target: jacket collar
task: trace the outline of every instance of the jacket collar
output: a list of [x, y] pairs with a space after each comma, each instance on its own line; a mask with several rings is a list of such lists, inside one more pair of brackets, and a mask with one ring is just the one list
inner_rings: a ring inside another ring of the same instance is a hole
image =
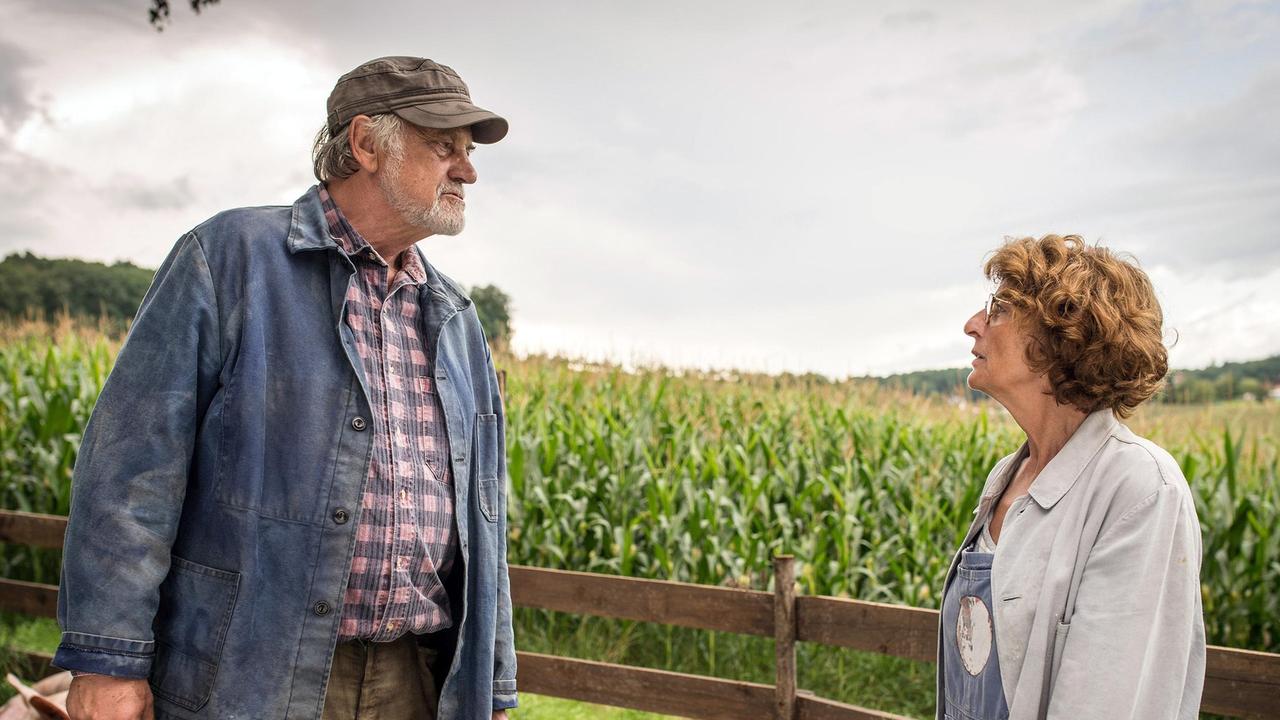
[[[1052, 508], [1068, 491], [1105, 442], [1114, 432], [1119, 423], [1111, 410], [1105, 408], [1090, 414], [1076, 430], [1066, 444], [1035, 479], [1028, 492], [1031, 498], [1044, 509]], [[1029, 451], [1028, 445], [1024, 442], [1017, 452], [1010, 456], [1000, 469], [998, 475], [990, 479], [974, 512], [978, 517], [975, 526], [985, 520], [987, 510], [995, 504], [1001, 496]]]
[[1062, 449], [1054, 457], [1031, 485], [1029, 494], [1043, 509], [1049, 509], [1065, 495], [1115, 430], [1119, 423], [1111, 409], [1104, 408], [1089, 414]]
[[[318, 185], [313, 185], [293, 204], [290, 229], [285, 242], [291, 254], [307, 251], [330, 250], [346, 255], [335, 238], [331, 235], [321, 202]], [[446, 301], [456, 312], [465, 309], [471, 302], [469, 296], [454, 282], [437, 271], [426, 259], [416, 244], [413, 248], [421, 260], [426, 276], [423, 285], [435, 295]]]
[[290, 228], [286, 243], [292, 255], [303, 251], [330, 249], [339, 249], [339, 245], [329, 232], [320, 197], [318, 185], [313, 185], [293, 204]]

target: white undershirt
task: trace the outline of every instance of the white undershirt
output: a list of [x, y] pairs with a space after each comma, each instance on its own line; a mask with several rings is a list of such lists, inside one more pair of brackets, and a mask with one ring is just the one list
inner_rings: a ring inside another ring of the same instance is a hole
[[[994, 553], [997, 543], [990, 533], [991, 523], [994, 517], [994, 512], [983, 525], [981, 531], [975, 538], [972, 544], [974, 551]], [[1003, 528], [1007, 528], [1010, 522], [1020, 511], [1023, 505], [1027, 502], [1029, 495], [1025, 494], [1015, 499], [1006, 513]]]
[[974, 541], [974, 550], [978, 552], [991, 553], [995, 553], [996, 542], [992, 537], [990, 533], [990, 527], [991, 519], [989, 518]]

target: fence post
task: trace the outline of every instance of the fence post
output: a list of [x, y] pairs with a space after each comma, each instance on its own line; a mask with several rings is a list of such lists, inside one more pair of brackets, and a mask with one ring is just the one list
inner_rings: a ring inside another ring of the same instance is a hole
[[794, 565], [794, 556], [780, 555], [774, 558], [774, 578], [775, 586], [774, 619], [776, 654], [775, 709], [774, 720], [794, 720], [797, 688], [797, 674], [795, 649], [796, 635]]
[[506, 400], [506, 379], [507, 374], [505, 369], [498, 369], [496, 372], [499, 388], [499, 393], [504, 403]]

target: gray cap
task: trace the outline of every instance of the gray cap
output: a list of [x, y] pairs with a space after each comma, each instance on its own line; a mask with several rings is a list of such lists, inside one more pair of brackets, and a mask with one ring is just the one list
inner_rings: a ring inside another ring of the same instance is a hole
[[418, 57], [396, 56], [379, 58], [365, 63], [339, 78], [327, 101], [329, 134], [334, 137], [355, 116], [392, 112], [408, 122], [421, 127], [444, 129], [471, 126], [473, 140], [478, 143], [495, 143], [502, 139], [508, 132], [508, 120], [472, 104], [467, 86], [452, 68]]

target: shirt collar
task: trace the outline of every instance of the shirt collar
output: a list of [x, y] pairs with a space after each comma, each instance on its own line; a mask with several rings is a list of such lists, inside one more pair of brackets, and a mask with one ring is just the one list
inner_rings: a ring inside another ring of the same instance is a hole
[[[289, 232], [285, 243], [291, 253], [319, 250], [336, 250], [345, 253], [330, 232], [320, 198], [323, 185], [313, 185], [293, 205]], [[408, 250], [412, 258], [406, 258], [406, 266], [412, 264], [421, 268], [425, 286], [436, 296], [440, 297], [458, 312], [471, 304], [470, 298], [458, 284], [439, 272], [423, 258], [419, 249], [415, 246]]]
[[368, 242], [351, 226], [327, 190], [327, 186], [322, 183], [318, 186], [318, 196], [325, 220], [328, 234], [348, 256], [359, 254], [367, 249], [372, 249]]
[[[329, 193], [323, 183], [318, 186], [319, 199], [327, 225], [328, 233], [348, 256], [354, 258], [364, 257], [384, 266], [388, 264], [349, 222]], [[420, 253], [411, 247], [402, 252], [399, 272], [403, 274], [411, 284], [417, 285], [426, 282], [426, 273]]]

